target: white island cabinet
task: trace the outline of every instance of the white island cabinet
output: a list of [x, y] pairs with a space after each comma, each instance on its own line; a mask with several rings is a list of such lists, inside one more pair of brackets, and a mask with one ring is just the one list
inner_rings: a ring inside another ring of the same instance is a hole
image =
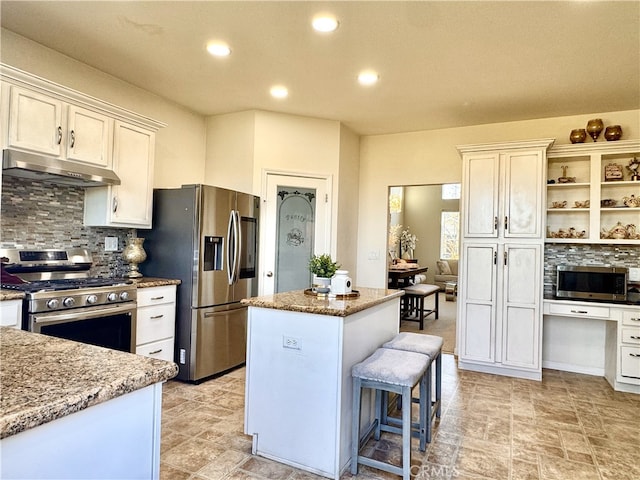
[[[360, 289], [360, 296], [354, 299], [342, 300], [320, 298], [297, 291], [243, 300], [249, 307], [245, 412], [245, 432], [253, 437], [253, 453], [330, 478], [338, 479], [349, 464], [351, 455], [352, 384], [351, 369], [353, 365], [363, 360], [398, 333], [400, 291], [380, 289]], [[372, 417], [371, 397], [363, 399], [363, 416]]]
[[162, 383], [178, 374], [175, 363], [0, 326], [0, 357], [3, 373], [0, 377], [1, 402], [0, 407], [0, 478], [5, 479], [148, 479], [159, 478]]

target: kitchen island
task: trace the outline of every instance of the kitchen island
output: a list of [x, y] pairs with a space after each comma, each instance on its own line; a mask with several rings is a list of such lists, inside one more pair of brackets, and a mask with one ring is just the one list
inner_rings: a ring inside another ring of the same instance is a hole
[[[249, 306], [247, 334], [247, 361], [245, 411], [245, 433], [253, 436], [253, 453], [330, 478], [338, 479], [350, 462], [351, 452], [352, 386], [351, 368], [397, 334], [399, 329], [399, 302], [403, 292], [398, 290], [360, 288], [358, 297], [341, 299], [308, 295], [302, 290], [246, 299], [241, 302]], [[373, 408], [371, 396], [364, 396], [362, 416], [371, 419]]]
[[158, 478], [162, 382], [174, 377], [178, 373], [175, 363], [0, 326], [0, 478], [22, 479], [45, 478], [85, 479], [94, 478]]

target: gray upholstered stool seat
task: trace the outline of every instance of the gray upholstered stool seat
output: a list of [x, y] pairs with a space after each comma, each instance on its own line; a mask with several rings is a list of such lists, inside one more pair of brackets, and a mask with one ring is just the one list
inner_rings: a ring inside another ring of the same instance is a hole
[[[441, 417], [441, 408], [442, 358], [441, 354], [443, 343], [442, 337], [431, 335], [421, 334], [406, 332], [402, 332], [397, 335], [390, 341], [383, 344], [383, 348], [419, 353], [428, 356], [430, 360], [427, 369], [427, 384], [426, 399], [413, 399], [414, 402], [420, 403], [421, 407], [420, 416], [426, 418], [426, 433], [424, 441], [431, 442], [431, 428], [434, 417]], [[435, 376], [436, 378], [435, 393], [435, 399], [431, 399], [431, 367], [434, 360], [436, 364]], [[386, 396], [383, 399], [383, 423], [397, 423], [397, 419], [386, 416]], [[420, 448], [424, 451], [425, 447], [422, 436]]]
[[[368, 358], [352, 367], [353, 386], [352, 441], [351, 471], [354, 475], [358, 473], [358, 465], [362, 464], [402, 476], [404, 480], [410, 480], [412, 423], [411, 416], [412, 390], [415, 385], [420, 384], [421, 400], [426, 398], [427, 367], [430, 361], [426, 355], [408, 351], [380, 348]], [[378, 440], [382, 431], [402, 434], [402, 463], [401, 467], [360, 455], [360, 448], [373, 432]], [[401, 427], [382, 423], [382, 392], [389, 392], [399, 394], [402, 400], [402, 416]], [[363, 387], [375, 390], [375, 420], [365, 431], [364, 435], [360, 436], [361, 396]], [[425, 418], [420, 415], [420, 435], [426, 435]]]
[[[437, 285], [419, 283], [404, 288], [404, 294], [402, 302], [402, 306], [401, 319], [415, 321], [419, 322], [419, 327], [421, 331], [424, 326], [424, 318], [433, 313], [435, 314], [434, 318], [438, 320], [439, 300], [438, 292], [442, 289]], [[435, 302], [434, 309], [430, 310], [425, 310], [424, 305], [425, 298], [435, 294]]]

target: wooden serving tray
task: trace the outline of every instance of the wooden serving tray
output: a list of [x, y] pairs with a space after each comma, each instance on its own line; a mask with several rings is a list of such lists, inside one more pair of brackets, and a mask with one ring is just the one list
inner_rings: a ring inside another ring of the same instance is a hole
[[347, 299], [356, 298], [360, 296], [360, 292], [356, 290], [352, 290], [352, 292], [347, 294], [338, 294], [332, 295], [329, 293], [317, 293], [312, 291], [312, 289], [305, 289], [304, 292], [305, 295], [314, 296], [321, 298], [326, 298]]

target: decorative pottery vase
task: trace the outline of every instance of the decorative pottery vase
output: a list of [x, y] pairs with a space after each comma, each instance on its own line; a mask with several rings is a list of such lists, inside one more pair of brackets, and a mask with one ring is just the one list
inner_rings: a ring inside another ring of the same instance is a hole
[[593, 119], [588, 121], [586, 128], [586, 130], [595, 142], [600, 134], [604, 128], [603, 120], [599, 119]]
[[604, 136], [607, 141], [616, 141], [620, 139], [622, 135], [622, 130], [620, 125], [614, 125], [610, 126], [607, 126], [605, 129]]
[[130, 278], [138, 278], [144, 276], [139, 272], [138, 265], [146, 260], [147, 256], [143, 246], [144, 238], [135, 237], [128, 239], [128, 243], [122, 253], [122, 256], [125, 261], [129, 263], [130, 267], [130, 271], [125, 275]]
[[587, 133], [585, 129], [576, 129], [572, 130], [569, 137], [572, 144], [578, 143], [582, 143], [586, 140], [587, 136]]

